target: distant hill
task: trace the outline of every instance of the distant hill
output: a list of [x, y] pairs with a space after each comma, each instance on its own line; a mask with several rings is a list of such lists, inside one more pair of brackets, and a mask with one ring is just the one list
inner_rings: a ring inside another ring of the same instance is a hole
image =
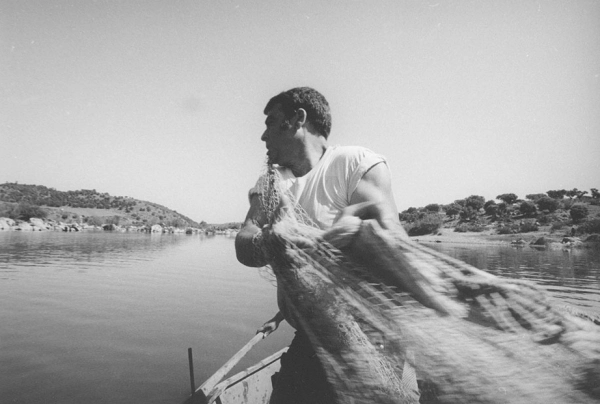
[[9, 213], [17, 207], [26, 205], [39, 206], [46, 215], [46, 218], [68, 223], [77, 222], [75, 223], [103, 224], [108, 223], [138, 226], [158, 224], [166, 226], [203, 228], [210, 226], [204, 222], [198, 223], [187, 217], [175, 211], [155, 203], [136, 199], [125, 196], [112, 196], [107, 193], [101, 193], [94, 190], [60, 191], [40, 185], [30, 185], [14, 183], [0, 184], [0, 216], [10, 216]]

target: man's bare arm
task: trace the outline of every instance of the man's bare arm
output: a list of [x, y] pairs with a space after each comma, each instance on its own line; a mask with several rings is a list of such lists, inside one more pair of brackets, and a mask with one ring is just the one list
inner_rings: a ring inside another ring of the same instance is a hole
[[394, 231], [401, 236], [408, 237], [400, 223], [397, 209], [391, 187], [391, 180], [389, 171], [385, 163], [379, 163], [371, 168], [363, 177], [351, 197], [350, 205], [343, 209], [335, 220], [334, 226], [323, 234], [323, 238], [338, 248], [345, 248], [351, 243], [355, 234], [359, 231], [361, 220], [374, 219], [384, 228]]
[[253, 194], [250, 199], [250, 207], [240, 231], [237, 235], [235, 241], [236, 255], [239, 262], [247, 266], [256, 267], [264, 266], [266, 264], [259, 256], [256, 251], [257, 247], [255, 238], [257, 234], [261, 232], [261, 228], [266, 222], [266, 218], [262, 210], [259, 198], [257, 194]]
[[373, 218], [378, 220], [383, 227], [387, 229], [401, 227], [397, 208], [391, 186], [391, 178], [389, 170], [385, 163], [379, 163], [372, 167], [362, 178], [352, 196], [351, 195], [350, 205], [347, 209], [350, 211], [354, 210], [353, 215], [365, 219]]

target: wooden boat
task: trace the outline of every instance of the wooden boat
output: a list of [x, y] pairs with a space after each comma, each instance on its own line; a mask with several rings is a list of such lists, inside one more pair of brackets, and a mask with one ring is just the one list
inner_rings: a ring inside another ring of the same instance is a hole
[[287, 347], [269, 356], [252, 366], [226, 379], [222, 380], [253, 346], [269, 334], [258, 333], [241, 349], [199, 387], [195, 389], [193, 371], [193, 362], [190, 348], [188, 352], [190, 361], [190, 378], [192, 394], [182, 404], [268, 404], [272, 390], [272, 377], [280, 368], [280, 359], [283, 353], [287, 351]]

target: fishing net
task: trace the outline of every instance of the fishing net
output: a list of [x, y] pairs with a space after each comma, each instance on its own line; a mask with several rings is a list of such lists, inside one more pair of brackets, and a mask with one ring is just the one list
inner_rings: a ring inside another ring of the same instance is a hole
[[399, 233], [382, 229], [375, 221], [344, 217], [329, 231], [320, 231], [286, 192], [280, 189], [277, 171], [270, 167], [262, 178], [261, 202], [270, 226], [266, 247], [270, 265], [286, 298], [294, 319], [308, 337], [324, 368], [338, 403], [411, 403], [419, 401], [407, 383], [407, 370], [414, 369], [421, 382], [421, 402], [464, 403], [596, 403], [600, 397], [600, 328], [592, 322], [557, 309], [545, 293], [530, 283], [499, 278], [409, 240]]

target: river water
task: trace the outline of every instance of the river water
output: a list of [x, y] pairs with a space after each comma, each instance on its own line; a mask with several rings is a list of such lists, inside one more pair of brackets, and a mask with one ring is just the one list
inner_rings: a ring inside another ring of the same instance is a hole
[[[189, 393], [188, 346], [194, 350], [196, 385], [200, 384], [254, 335], [256, 328], [276, 312], [275, 289], [268, 275], [258, 270], [244, 267], [236, 261], [233, 239], [225, 236], [167, 235], [91, 232], [77, 233], [0, 231], [0, 403], [180, 403]], [[501, 276], [533, 280], [547, 289], [556, 299], [590, 313], [600, 314], [600, 252], [591, 250], [553, 251], [493, 246], [435, 244], [431, 247]], [[293, 333], [289, 326], [283, 325], [279, 330], [257, 345], [240, 364], [237, 369], [245, 368], [290, 342]]]

